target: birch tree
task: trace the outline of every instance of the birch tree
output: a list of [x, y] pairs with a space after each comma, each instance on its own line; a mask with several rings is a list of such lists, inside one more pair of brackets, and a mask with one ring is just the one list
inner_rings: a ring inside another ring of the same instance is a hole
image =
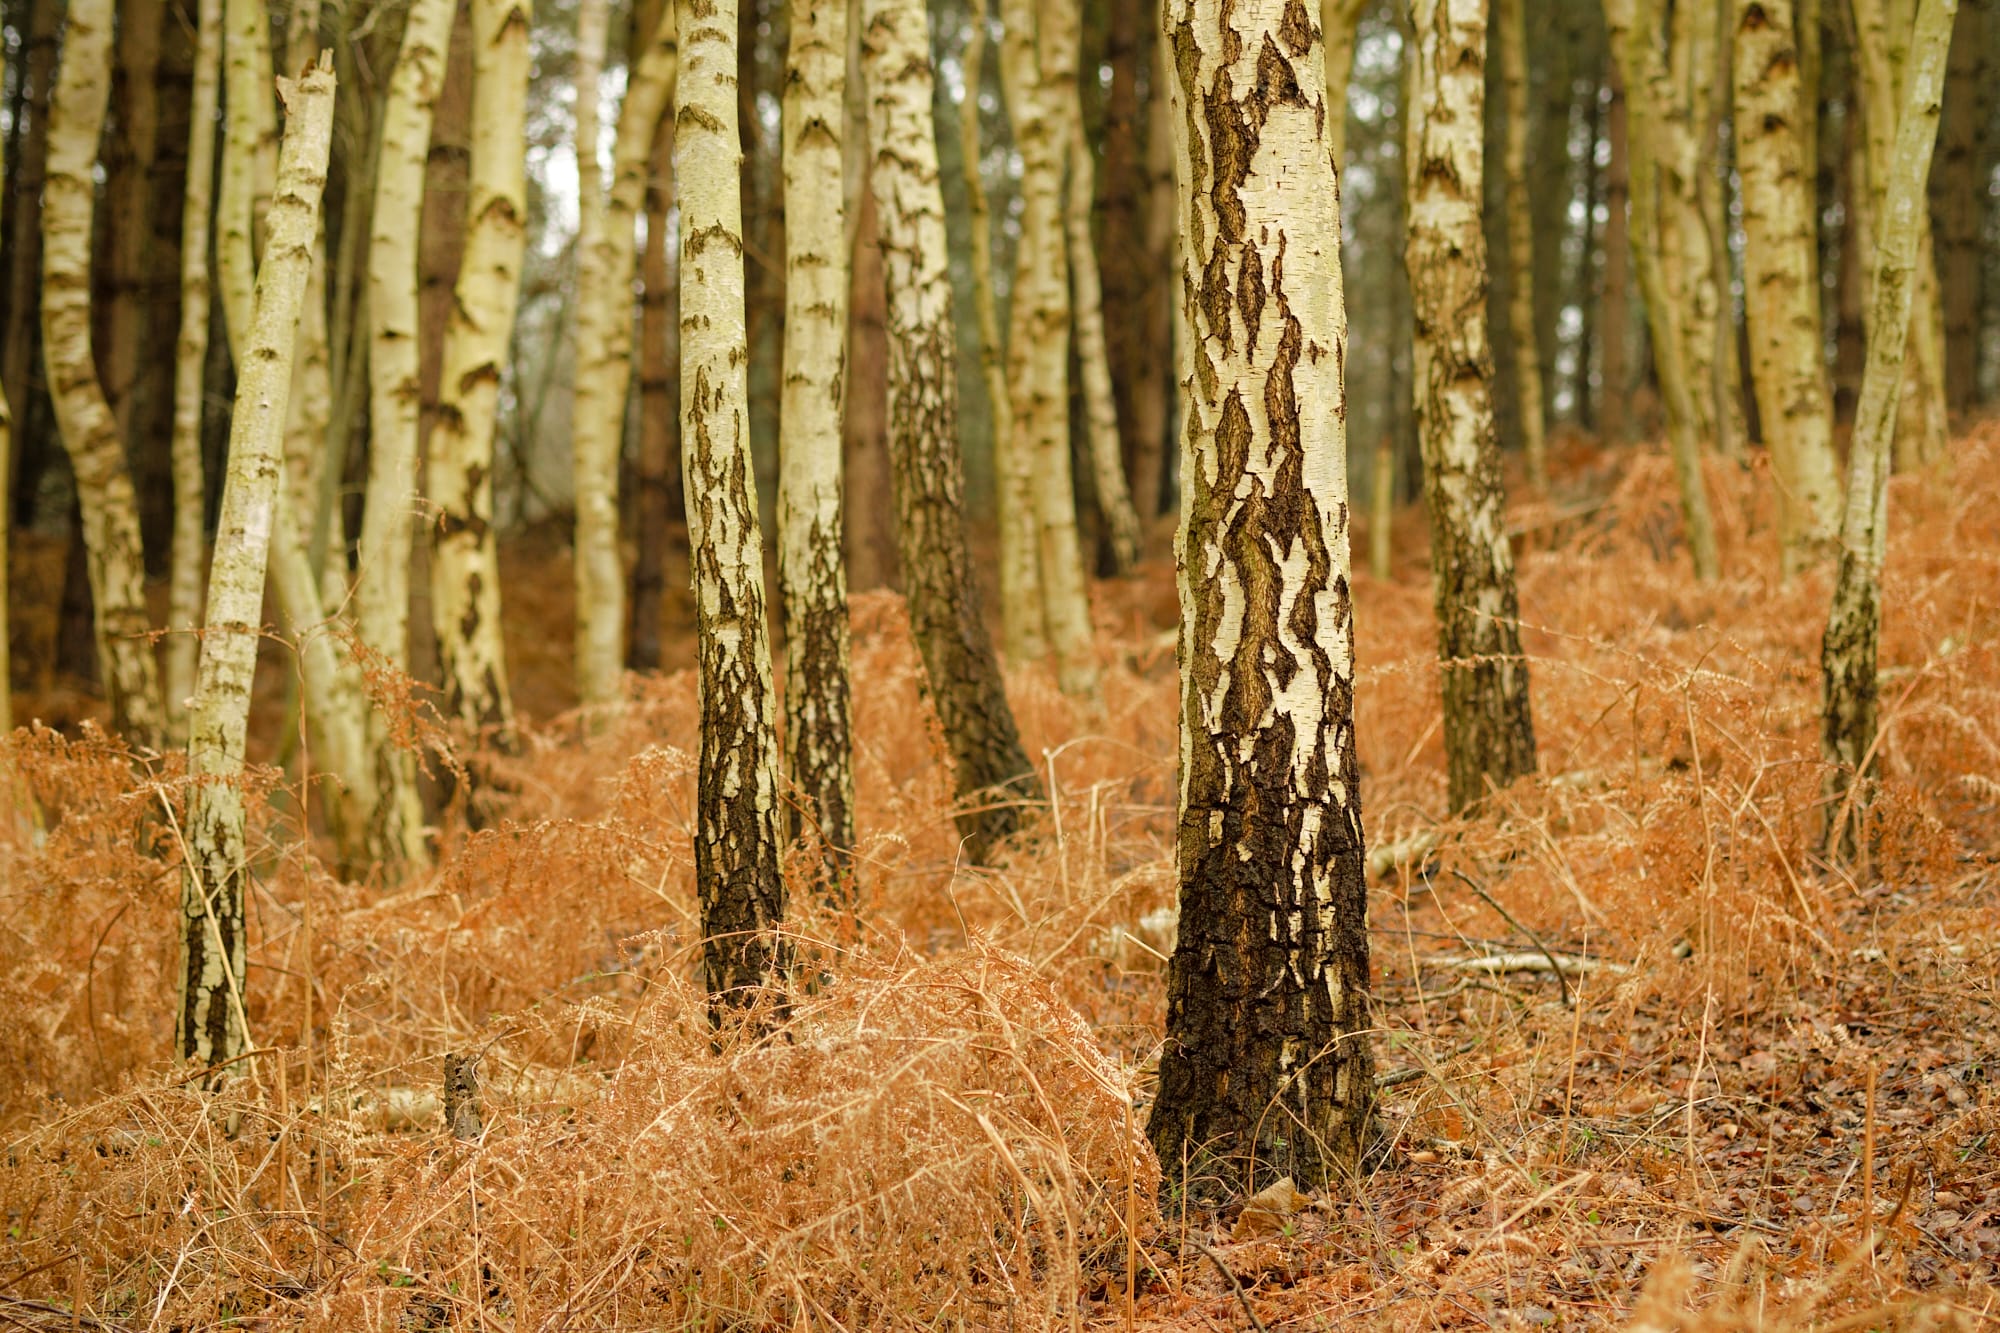
[[438, 418], [429, 440], [427, 495], [438, 510], [431, 565], [432, 611], [442, 667], [445, 712], [473, 729], [491, 729], [508, 742], [513, 718], [501, 633], [499, 574], [493, 508], [494, 443], [502, 369], [507, 362], [526, 238], [525, 168], [531, 10], [529, 0], [471, 0], [473, 79], [467, 236], [444, 345]]
[[946, 246], [945, 221], [931, 111], [934, 87], [929, 57], [928, 16], [920, 0], [864, 0], [862, 42], [872, 163], [869, 175], [883, 262], [889, 354], [889, 441], [902, 575], [912, 629], [924, 667], [924, 686], [938, 712], [960, 802], [957, 824], [973, 860], [981, 860], [1020, 823], [1019, 801], [1039, 798], [1040, 787], [1021, 743], [978, 601], [965, 539], [962, 472], [958, 447], [956, 344]]
[[187, 806], [181, 898], [182, 961], [175, 1050], [180, 1057], [211, 1069], [240, 1055], [248, 1046], [245, 1018], [247, 855], [241, 777], [269, 546], [283, 502], [282, 443], [289, 405], [299, 313], [307, 289], [330, 147], [335, 85], [329, 57], [297, 80], [278, 83], [289, 112], [263, 262], [260, 268], [238, 373], [225, 481], [207, 594], [204, 643], [190, 715], [189, 769], [195, 779]]
[[43, 203], [41, 324], [45, 364], [56, 422], [75, 477], [94, 611], [94, 635], [114, 727], [138, 747], [154, 747], [164, 738], [164, 715], [143, 587], [143, 558], [136, 502], [117, 425], [98, 379], [91, 346], [92, 325], [90, 267], [98, 142], [109, 96], [113, 10], [112, 0], [71, 0], [50, 110]]
[[582, 94], [578, 120], [579, 190], [584, 202], [578, 239], [578, 323], [573, 442], [576, 489], [577, 680], [583, 704], [600, 708], [617, 700], [623, 667], [626, 606], [623, 567], [618, 548], [618, 472], [632, 367], [633, 281], [638, 264], [636, 227], [643, 208], [654, 136], [674, 95], [679, 56], [674, 8], [670, 3], [632, 66], [616, 127], [609, 194], [602, 193], [595, 151], [597, 117], [592, 97], [587, 155]]
[[713, 1007], [747, 1004], [780, 964], [772, 931], [785, 915], [785, 886], [780, 871], [776, 705], [767, 637], [762, 548], [750, 447], [738, 108], [738, 15], [735, 0], [676, 0], [685, 69], [677, 85], [675, 172], [680, 191], [682, 440], [698, 629], [698, 672], [701, 709], [696, 862], [707, 984]]
[[1506, 523], [1490, 389], [1492, 366], [1484, 314], [1488, 281], [1480, 213], [1483, 185], [1482, 113], [1486, 32], [1483, 0], [1417, 0], [1413, 5], [1415, 70], [1409, 116], [1409, 220], [1407, 252], [1415, 318], [1414, 391], [1432, 546], [1431, 558], [1443, 693], [1443, 725], [1451, 808], [1461, 812], [1536, 765], [1526, 665], [1520, 649], [1517, 593]]
[[1360, 21], [1368, 5], [1368, 0], [1321, 0], [1321, 18], [1325, 56], [1325, 81], [1330, 112], [1329, 127], [1332, 152], [1338, 169], [1344, 170], [1346, 162], [1347, 95], [1354, 62]]
[[1164, 12], [1176, 75], [1172, 87], [1182, 246], [1178, 282], [1191, 344], [1181, 359], [1183, 521], [1179, 537], [1182, 669], [1178, 825], [1179, 935], [1168, 974], [1166, 1033], [1149, 1133], [1162, 1164], [1222, 1157], [1229, 1183], [1253, 1186], [1280, 1175], [1320, 1183], [1354, 1162], [1364, 1141], [1373, 1094], [1363, 847], [1353, 723], [1353, 658], [1345, 471], [1345, 319], [1339, 253], [1340, 217], [1319, 31], [1300, 4], [1170, 0]]
[[848, 0], [791, 0], [782, 135], [787, 249], [778, 507], [780, 580], [786, 622], [786, 771], [799, 800], [790, 831], [793, 839], [814, 828], [833, 900], [851, 906], [846, 860], [855, 840], [842, 473], [842, 420], [847, 284], [844, 158]]
[[[1879, 640], [1882, 615], [1880, 582], [1887, 537], [1886, 499], [1900, 395], [1908, 391], [1903, 362], [1915, 337], [1911, 317], [1921, 260], [1927, 174], [1936, 143], [1947, 57], [1958, 0], [1918, 0], [1908, 48], [1905, 90], [1899, 104], [1888, 174], [1877, 211], [1866, 362], [1850, 451], [1848, 487], [1837, 576], [1822, 647], [1823, 698], [1822, 751], [1834, 770], [1834, 795], [1843, 797], [1862, 780], [1877, 734]], [[1842, 800], [1830, 851], [1860, 840], [1839, 825], [1852, 798]]]
[[1802, 88], [1794, 11], [1790, 0], [1736, 0], [1734, 79], [1736, 141], [1744, 233], [1745, 307], [1759, 415], [1777, 483], [1783, 568], [1787, 576], [1820, 561], [1835, 536], [1839, 491], [1832, 441], [1832, 409], [1824, 361], [1817, 279], [1815, 193], [1798, 114], [1810, 94]]
[[1524, 0], [1493, 0], [1504, 108], [1503, 147], [1508, 281], [1507, 319], [1511, 346], [1513, 379], [1521, 433], [1521, 447], [1530, 486], [1539, 493], [1548, 486], [1543, 378], [1537, 339], [1534, 272], [1534, 245], [1530, 227], [1532, 213], [1528, 174], [1528, 78]]

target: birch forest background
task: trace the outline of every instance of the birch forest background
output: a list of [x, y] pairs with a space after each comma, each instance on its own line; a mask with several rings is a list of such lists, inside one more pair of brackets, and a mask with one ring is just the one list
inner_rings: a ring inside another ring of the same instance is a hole
[[0, 1201], [0, 1325], [33, 1330], [1295, 1329], [1978, 1330], [2000, 1314], [2000, 4], [1983, 0], [14, 0], [10, 0], [0, 7]]

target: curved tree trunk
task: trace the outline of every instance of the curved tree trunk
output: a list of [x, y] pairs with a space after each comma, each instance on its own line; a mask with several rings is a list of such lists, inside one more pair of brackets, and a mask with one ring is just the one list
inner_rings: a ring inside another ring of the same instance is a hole
[[844, 167], [848, 0], [791, 0], [782, 128], [782, 156], [787, 242], [778, 507], [780, 581], [786, 623], [785, 768], [796, 798], [789, 834], [796, 840], [813, 828], [831, 901], [838, 907], [854, 906], [848, 860], [855, 841], [847, 596], [845, 580], [841, 421], [848, 283]]
[[[451, 0], [412, 0], [383, 112], [375, 196], [370, 224], [368, 310], [370, 325], [370, 447], [355, 596], [360, 638], [392, 668], [409, 671], [411, 561], [420, 449], [421, 363], [418, 251], [433, 112], [442, 82], [455, 7]], [[421, 866], [429, 857], [416, 785], [415, 755], [399, 741], [380, 709], [369, 709], [367, 742], [376, 774], [377, 797], [368, 835], [370, 848], [385, 863]]]
[[466, 242], [444, 346], [438, 419], [429, 440], [428, 496], [439, 512], [431, 563], [432, 611], [442, 667], [445, 712], [473, 729], [492, 729], [504, 744], [511, 742], [513, 716], [501, 635], [499, 576], [493, 506], [494, 443], [501, 373], [507, 361], [526, 237], [525, 162], [530, 0], [472, 0], [472, 133]]
[[329, 60], [296, 82], [281, 82], [289, 113], [264, 265], [260, 271], [238, 376], [225, 485], [209, 582], [203, 648], [190, 718], [189, 768], [196, 781], [189, 794], [181, 901], [183, 951], [175, 1049], [180, 1057], [212, 1069], [248, 1048], [244, 1004], [247, 853], [240, 777], [260, 629], [267, 551], [284, 502], [281, 452], [300, 308], [307, 288], [330, 145], [335, 86]]
[[1339, 253], [1339, 199], [1318, 33], [1298, 4], [1247, 9], [1221, 0], [1169, 0], [1166, 19], [1178, 74], [1173, 90], [1183, 258], [1177, 275], [1191, 345], [1182, 361], [1184, 519], [1179, 537], [1181, 616], [1181, 755], [1178, 830], [1179, 930], [1168, 978], [1166, 1038], [1148, 1131], [1163, 1165], [1192, 1161], [1233, 1188], [1288, 1175], [1309, 1189], [1353, 1167], [1365, 1142], [1373, 1093], [1364, 863], [1353, 717], [1353, 663], [1344, 436], [1346, 326]]
[[1416, 323], [1414, 386], [1432, 543], [1431, 559], [1443, 686], [1443, 728], [1452, 810], [1463, 811], [1536, 766], [1527, 666], [1520, 649], [1517, 593], [1505, 515], [1490, 390], [1493, 362], [1487, 345], [1485, 244], [1481, 225], [1485, 27], [1481, 0], [1418, 0], [1414, 6], [1417, 77], [1409, 111], [1410, 226], [1407, 253]]
[[[584, 215], [589, 231], [579, 230], [578, 337], [573, 442], [576, 476], [577, 672], [580, 698], [586, 706], [604, 707], [619, 698], [625, 622], [624, 572], [618, 546], [618, 473], [631, 377], [633, 313], [632, 286], [638, 258], [636, 227], [643, 206], [655, 133], [673, 97], [678, 66], [677, 25], [670, 6], [632, 66], [616, 132], [612, 181], [607, 201], [602, 199], [595, 160], [580, 168], [580, 185], [599, 217]], [[584, 126], [579, 114], [579, 163]]]
[[1037, 531], [1037, 560], [1047, 632], [1056, 655], [1059, 680], [1065, 692], [1088, 696], [1095, 692], [1098, 680], [1090, 607], [1077, 524], [1068, 410], [1068, 351], [1071, 324], [1062, 192], [1065, 145], [1057, 99], [1063, 92], [1045, 57], [1051, 45], [1038, 31], [1037, 7], [1026, 0], [1001, 0], [1004, 29], [1001, 66], [1015, 144], [1021, 158], [1022, 215], [1011, 299], [1008, 359], [1016, 448], [1029, 462]]
[[[1823, 699], [1822, 752], [1835, 770], [1834, 795], [1843, 797], [1858, 782], [1876, 742], [1881, 611], [1880, 576], [1886, 552], [1886, 498], [1899, 396], [1909, 388], [1903, 365], [1907, 345], [1920, 341], [1912, 322], [1927, 206], [1926, 179], [1936, 141], [1948, 47], [1958, 0], [1918, 0], [1906, 58], [1904, 95], [1890, 107], [1900, 112], [1884, 159], [1892, 165], [1878, 196], [1867, 357], [1853, 434], [1839, 567], [1822, 646]], [[1843, 801], [1829, 840], [1829, 850], [1843, 853], [1859, 842]]]
[[677, 0], [686, 68], [678, 83], [675, 160], [681, 207], [682, 395], [681, 433], [699, 629], [700, 747], [696, 863], [707, 982], [712, 1007], [747, 1004], [782, 964], [772, 932], [785, 916], [785, 887], [780, 871], [776, 710], [767, 637], [762, 547], [750, 449], [739, 157], [737, 15], [734, 0]]
[[75, 476], [94, 607], [95, 640], [114, 727], [137, 747], [152, 747], [163, 741], [165, 720], [143, 589], [144, 569], [136, 503], [117, 427], [98, 380], [91, 348], [90, 262], [97, 148], [109, 92], [112, 8], [110, 0], [72, 0], [49, 116], [47, 174], [43, 199], [42, 334], [46, 369], [57, 422]]
[[983, 861], [1020, 823], [1019, 801], [1040, 798], [1040, 785], [1022, 746], [980, 607], [965, 538], [962, 469], [958, 450], [955, 333], [946, 249], [945, 221], [931, 111], [933, 91], [926, 12], [919, 0], [864, 0], [862, 45], [868, 90], [872, 193], [877, 209], [886, 298], [889, 366], [889, 440], [902, 573], [912, 630], [923, 662], [925, 685], [938, 713], [961, 805], [957, 823], [972, 860]]
[[1815, 262], [1814, 191], [1798, 126], [1798, 110], [1807, 100], [1799, 80], [1794, 18], [1790, 0], [1736, 0], [1735, 117], [1744, 233], [1745, 303], [1762, 434], [1771, 455], [1778, 492], [1784, 572], [1787, 576], [1821, 561], [1831, 550], [1840, 498], [1832, 442], [1832, 411], [1825, 370]]
[[1537, 334], [1534, 273], [1534, 244], [1529, 223], [1532, 215], [1528, 174], [1528, 89], [1524, 0], [1494, 0], [1496, 35], [1504, 100], [1504, 172], [1507, 256], [1509, 272], [1507, 311], [1522, 451], [1530, 486], [1539, 493], [1548, 486], [1543, 377]]

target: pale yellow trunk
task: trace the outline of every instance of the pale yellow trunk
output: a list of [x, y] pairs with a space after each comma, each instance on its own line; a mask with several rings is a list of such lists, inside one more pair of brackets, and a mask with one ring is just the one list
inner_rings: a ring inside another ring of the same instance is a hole
[[162, 742], [165, 722], [143, 588], [143, 560], [136, 504], [117, 427], [98, 380], [91, 347], [90, 260], [98, 141], [109, 95], [113, 6], [110, 0], [72, 0], [69, 10], [57, 81], [50, 102], [42, 215], [42, 336], [49, 389], [57, 424], [74, 473], [94, 608], [95, 637], [113, 725], [137, 747], [152, 747]]
[[1543, 380], [1538, 345], [1534, 296], [1534, 244], [1529, 225], [1532, 214], [1528, 175], [1528, 84], [1524, 0], [1495, 0], [1495, 28], [1504, 100], [1503, 170], [1506, 204], [1506, 233], [1508, 276], [1507, 314], [1523, 456], [1530, 486], [1541, 492], [1548, 486]]
[[1324, 64], [1328, 113], [1328, 136], [1331, 153], [1338, 169], [1344, 173], [1346, 167], [1345, 143], [1346, 139], [1348, 92], [1355, 56], [1359, 23], [1368, 6], [1368, 0], [1321, 0], [1321, 18], [1325, 55]]
[[240, 1054], [248, 1045], [245, 1015], [247, 853], [240, 779], [261, 621], [266, 559], [285, 504], [281, 447], [290, 394], [296, 328], [310, 273], [316, 224], [330, 146], [335, 85], [329, 60], [295, 83], [280, 83], [290, 111], [267, 248], [243, 337], [224, 489], [209, 582], [202, 657], [190, 714], [189, 770], [195, 779], [187, 805], [181, 901], [182, 961], [175, 1050], [180, 1057], [211, 1068]]
[[494, 731], [503, 743], [511, 743], [513, 715], [501, 636], [499, 571], [493, 505], [494, 448], [501, 376], [507, 363], [526, 236], [525, 162], [531, 14], [530, 0], [471, 0], [473, 82], [466, 241], [443, 349], [438, 420], [429, 440], [428, 494], [437, 511], [431, 567], [432, 613], [441, 658], [445, 713], [473, 729]]

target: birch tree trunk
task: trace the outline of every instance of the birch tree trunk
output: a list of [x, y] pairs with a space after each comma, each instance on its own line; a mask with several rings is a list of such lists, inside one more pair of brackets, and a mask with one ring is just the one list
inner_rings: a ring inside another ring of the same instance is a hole
[[1662, 192], [1659, 179], [1660, 146], [1685, 130], [1667, 119], [1659, 91], [1665, 84], [1664, 65], [1651, 32], [1650, 0], [1604, 0], [1609, 42], [1620, 69], [1629, 106], [1626, 118], [1631, 250], [1648, 321], [1655, 370], [1665, 405], [1672, 457], [1695, 578], [1705, 582], [1718, 576], [1719, 564], [1714, 528], [1701, 469], [1701, 435], [1680, 315], [1680, 298], [1668, 284], [1662, 252]]
[[862, 45], [868, 92], [871, 181], [883, 262], [888, 344], [889, 441], [901, 568], [912, 629], [924, 666], [924, 678], [953, 761], [959, 828], [971, 859], [982, 862], [1020, 823], [1019, 802], [1040, 798], [1040, 786], [1020, 740], [979, 604], [965, 538], [962, 472], [958, 448], [956, 346], [942, 198], [932, 119], [933, 80], [929, 60], [928, 15], [919, 0], [864, 0]]
[[1834, 770], [1833, 794], [1842, 799], [1829, 837], [1829, 851], [1844, 852], [1861, 841], [1847, 822], [1850, 790], [1861, 783], [1877, 736], [1879, 638], [1882, 616], [1880, 578], [1886, 552], [1886, 498], [1899, 396], [1909, 388], [1903, 365], [1907, 344], [1920, 340], [1911, 322], [1927, 207], [1926, 180], [1937, 137], [1947, 56], [1958, 0], [1918, 0], [1906, 57], [1905, 86], [1887, 160], [1890, 164], [1874, 219], [1876, 232], [1867, 355], [1850, 452], [1848, 485], [1839, 567], [1822, 646], [1823, 699], [1822, 752]]
[[842, 406], [848, 282], [844, 166], [847, 0], [790, 0], [788, 57], [782, 113], [782, 155], [787, 243], [778, 508], [780, 581], [786, 622], [786, 771], [798, 797], [789, 832], [795, 840], [813, 827], [831, 899], [837, 907], [853, 907], [849, 858], [855, 837], [842, 477]]
[[[577, 375], [573, 438], [576, 484], [577, 673], [582, 703], [601, 708], [617, 701], [622, 676], [625, 618], [624, 573], [618, 545], [618, 474], [632, 364], [633, 282], [638, 260], [636, 226], [644, 205], [648, 171], [655, 133], [674, 95], [679, 56], [674, 11], [667, 5], [643, 52], [633, 63], [617, 126], [609, 200], [601, 198], [596, 159], [580, 167], [580, 187], [597, 217], [585, 214], [579, 241]], [[578, 117], [579, 163], [583, 163], [583, 116]]]
[[494, 442], [501, 374], [508, 355], [526, 236], [525, 166], [530, 0], [471, 0], [473, 79], [467, 237], [444, 347], [438, 419], [429, 441], [428, 496], [439, 511], [431, 564], [432, 614], [439, 646], [446, 713], [472, 728], [493, 730], [504, 744], [511, 743], [513, 716], [501, 635], [499, 574], [493, 508]]
[[144, 569], [137, 509], [118, 429], [99, 382], [91, 349], [90, 263], [97, 149], [108, 97], [113, 10], [110, 0], [72, 0], [49, 115], [47, 173], [43, 197], [41, 324], [46, 371], [57, 424], [75, 475], [93, 604], [95, 640], [114, 727], [136, 747], [149, 748], [163, 741], [165, 720], [143, 589]]
[[[1485, 246], [1481, 223], [1485, 20], [1483, 0], [1418, 0], [1413, 4], [1417, 77], [1409, 111], [1410, 220], [1407, 253], [1416, 322], [1414, 387], [1431, 533], [1434, 600], [1439, 629], [1444, 734], [1451, 808], [1461, 812], [1536, 766], [1527, 666], [1520, 649], [1517, 592], [1508, 537], [1490, 390], [1492, 359], [1487, 343]], [[1532, 327], [1520, 341], [1532, 346]]]
[[1009, 390], [1005, 348], [1000, 334], [992, 273], [990, 209], [983, 181], [979, 101], [987, 39], [984, 0], [979, 0], [981, 11], [969, 24], [969, 39], [961, 60], [966, 91], [960, 110], [961, 151], [971, 235], [969, 256], [980, 341], [981, 368], [989, 404], [998, 495], [999, 577], [1004, 646], [1009, 659], [1020, 664], [1042, 659], [1048, 652], [1045, 611], [1040, 583], [1034, 503], [1033, 461], [1017, 433]]
[[686, 68], [677, 91], [675, 167], [680, 193], [682, 380], [681, 433], [699, 629], [698, 655], [701, 711], [696, 858], [707, 982], [713, 1012], [748, 1002], [782, 964], [772, 932], [785, 916], [785, 886], [780, 873], [776, 707], [767, 637], [762, 547], [750, 451], [738, 116], [738, 17], [734, 0], [676, 0]]
[[1814, 191], [1797, 122], [1799, 108], [1808, 98], [1801, 86], [1791, 0], [1735, 0], [1735, 123], [1744, 233], [1745, 303], [1760, 421], [1777, 483], [1784, 573], [1788, 576], [1817, 563], [1829, 553], [1836, 529], [1839, 492], [1832, 442], [1832, 410], [1825, 369], [1816, 273]]
[[248, 1049], [244, 1003], [247, 852], [240, 778], [261, 619], [266, 557], [284, 500], [281, 450], [292, 380], [292, 360], [300, 309], [307, 288], [330, 145], [335, 88], [330, 59], [296, 81], [280, 81], [289, 115], [264, 261], [259, 273], [231, 419], [229, 462], [209, 580], [203, 650], [190, 717], [189, 765], [192, 776], [185, 833], [187, 852], [181, 892], [183, 954], [175, 1049], [180, 1057], [211, 1069]]
[[226, 107], [221, 173], [218, 186], [216, 259], [226, 327], [232, 349], [246, 348], [254, 304], [254, 287], [269, 196], [277, 129], [271, 100], [272, 78], [268, 17], [263, 0], [225, 0], [224, 94]]
[[1183, 260], [1178, 278], [1192, 345], [1182, 362], [1181, 703], [1178, 855], [1179, 933], [1169, 972], [1166, 1038], [1149, 1133], [1162, 1164], [1193, 1160], [1236, 1187], [1288, 1175], [1309, 1188], [1353, 1165], [1365, 1141], [1374, 1088], [1368, 1029], [1368, 941], [1353, 704], [1353, 658], [1345, 469], [1345, 318], [1339, 253], [1340, 213], [1319, 34], [1300, 4], [1243, 6], [1224, 0], [1171, 0], [1165, 9], [1177, 74], [1173, 87]]
[[164, 670], [165, 713], [172, 736], [185, 740], [188, 703], [193, 691], [199, 644], [195, 631], [202, 609], [206, 507], [202, 444], [203, 398], [211, 307], [209, 253], [222, 35], [222, 0], [199, 0], [185, 189], [182, 212], [181, 307], [175, 366], [173, 432], [171, 442], [174, 520]]
[[1504, 105], [1503, 173], [1505, 177], [1507, 262], [1511, 277], [1507, 285], [1507, 313], [1522, 450], [1530, 487], [1544, 493], [1548, 484], [1543, 379], [1536, 325], [1533, 239], [1529, 224], [1532, 213], [1528, 174], [1528, 85], [1524, 0], [1493, 0]]
[[[412, 0], [383, 112], [375, 196], [370, 223], [368, 292], [370, 412], [370, 448], [355, 594], [360, 638], [393, 669], [409, 671], [411, 557], [416, 513], [421, 404], [421, 322], [418, 287], [418, 249], [434, 107], [442, 84], [455, 7], [451, 0]], [[380, 710], [369, 709], [367, 743], [375, 770], [377, 795], [367, 841], [377, 857], [388, 864], [424, 865], [428, 858], [413, 753], [400, 743]]]
[[1058, 99], [1064, 91], [1049, 68], [1048, 49], [1060, 43], [1042, 40], [1036, 6], [1028, 0], [1000, 0], [1004, 27], [1001, 65], [1016, 148], [1020, 155], [1022, 212], [1011, 301], [1008, 349], [1010, 393], [1018, 451], [1028, 459], [1037, 531], [1037, 560], [1047, 632], [1056, 655], [1059, 682], [1067, 694], [1094, 695], [1098, 678], [1088, 593], [1077, 526], [1068, 411], [1068, 352], [1071, 323], [1062, 191], [1065, 145]]
[[1346, 167], [1347, 96], [1355, 57], [1359, 24], [1368, 6], [1368, 0], [1321, 0], [1321, 18], [1325, 56], [1325, 81], [1329, 114], [1329, 132], [1330, 146], [1337, 168], [1343, 172]]

